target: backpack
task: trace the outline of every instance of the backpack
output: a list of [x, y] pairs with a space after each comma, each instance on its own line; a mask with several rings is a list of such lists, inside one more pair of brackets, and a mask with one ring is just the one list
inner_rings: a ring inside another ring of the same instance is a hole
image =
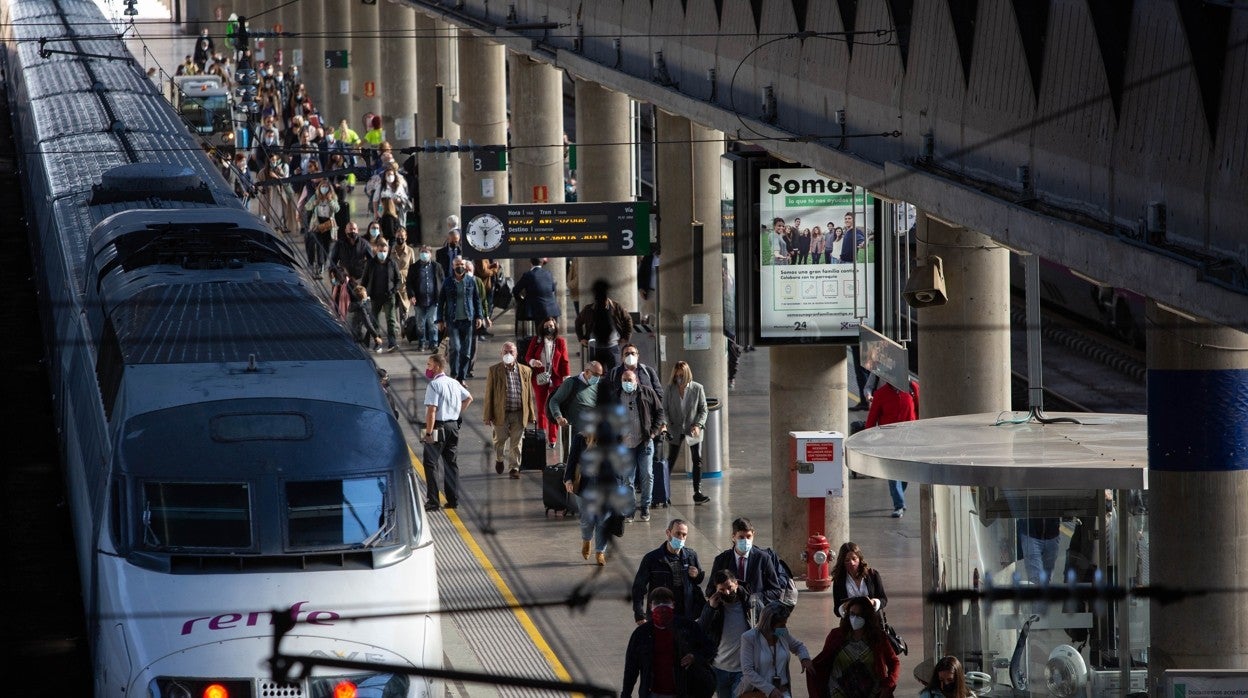
[[493, 284], [492, 293], [492, 300], [494, 308], [500, 312], [505, 312], [510, 306], [513, 299], [513, 291], [510, 279], [506, 277], [496, 277]]
[[771, 558], [776, 571], [781, 591], [780, 602], [791, 607], [796, 605], [798, 598], [798, 588], [790, 567], [773, 549], [765, 548], [763, 549]]

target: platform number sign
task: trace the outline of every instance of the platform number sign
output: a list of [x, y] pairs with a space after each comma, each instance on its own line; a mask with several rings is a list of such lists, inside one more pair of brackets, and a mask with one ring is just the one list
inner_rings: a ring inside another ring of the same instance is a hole
[[473, 151], [473, 172], [505, 171], [507, 168], [507, 161], [506, 150], [502, 148], [484, 148]]
[[326, 69], [344, 69], [349, 68], [349, 52], [346, 50], [326, 50], [324, 56], [324, 65]]

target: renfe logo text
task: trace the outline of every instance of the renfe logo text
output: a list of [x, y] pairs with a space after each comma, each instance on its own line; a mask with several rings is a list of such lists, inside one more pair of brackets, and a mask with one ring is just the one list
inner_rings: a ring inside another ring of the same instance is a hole
[[[207, 616], [189, 619], [182, 624], [181, 635], [190, 635], [196, 628], [196, 624], [205, 621], [200, 627], [212, 631], [255, 626], [262, 624], [273, 625], [272, 611], [251, 611], [249, 612], [230, 612], [211, 617]], [[331, 625], [340, 618], [340, 614], [332, 611], [314, 610], [305, 612], [301, 609], [309, 601], [301, 601], [294, 604], [289, 611], [294, 622], [299, 622], [303, 614], [302, 622], [318, 625]]]

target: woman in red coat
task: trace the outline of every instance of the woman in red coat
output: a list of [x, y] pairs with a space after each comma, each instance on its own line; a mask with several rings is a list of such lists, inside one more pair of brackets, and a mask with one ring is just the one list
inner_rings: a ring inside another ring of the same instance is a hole
[[546, 431], [550, 449], [555, 447], [558, 431], [558, 425], [549, 420], [546, 407], [549, 396], [555, 392], [570, 372], [570, 364], [566, 341], [559, 333], [556, 318], [548, 317], [543, 322], [538, 336], [529, 343], [524, 360], [533, 370], [533, 384], [537, 410], [537, 426]]
[[855, 597], [846, 602], [846, 611], [839, 626], [831, 630], [826, 639], [822, 651], [812, 661], [814, 671], [807, 673], [808, 694], [813, 698], [842, 698], [864, 696], [888, 698], [894, 695], [900, 676], [900, 662], [884, 631], [881, 618], [867, 598]]

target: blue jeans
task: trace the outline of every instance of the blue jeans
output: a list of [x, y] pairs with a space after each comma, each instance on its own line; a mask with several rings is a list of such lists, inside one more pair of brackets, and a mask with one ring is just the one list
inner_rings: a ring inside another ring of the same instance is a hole
[[739, 671], [729, 671], [712, 667], [716, 678], [716, 694], [717, 698], [734, 698], [737, 687], [743, 676], [743, 672]]
[[632, 449], [635, 461], [634, 466], [628, 481], [636, 484], [638, 491], [638, 506], [646, 510], [651, 506], [654, 474], [653, 468], [654, 454], [654, 441], [647, 437], [640, 445]]
[[1035, 538], [1020, 532], [1020, 542], [1024, 557], [1026, 574], [1026, 579], [1034, 584], [1042, 585], [1047, 583], [1054, 568], [1057, 558], [1060, 536], [1056, 536], [1049, 539]]
[[890, 480], [888, 486], [890, 495], [892, 499], [894, 509], [901, 509], [905, 508], [905, 491], [909, 483], [892, 480]]
[[450, 337], [451, 377], [461, 381], [465, 380], [471, 359], [472, 345], [474, 338], [474, 324], [472, 320], [456, 320], [446, 324]]
[[426, 307], [413, 302], [409, 310], [415, 319], [419, 335], [419, 342], [436, 346], [439, 340], [436, 324], [437, 320], [437, 306], [433, 305]]
[[578, 495], [577, 500], [580, 510], [580, 522], [581, 537], [582, 541], [593, 540], [593, 552], [606, 552], [610, 537], [606, 527], [609, 516], [607, 511], [591, 512], [586, 500]]

